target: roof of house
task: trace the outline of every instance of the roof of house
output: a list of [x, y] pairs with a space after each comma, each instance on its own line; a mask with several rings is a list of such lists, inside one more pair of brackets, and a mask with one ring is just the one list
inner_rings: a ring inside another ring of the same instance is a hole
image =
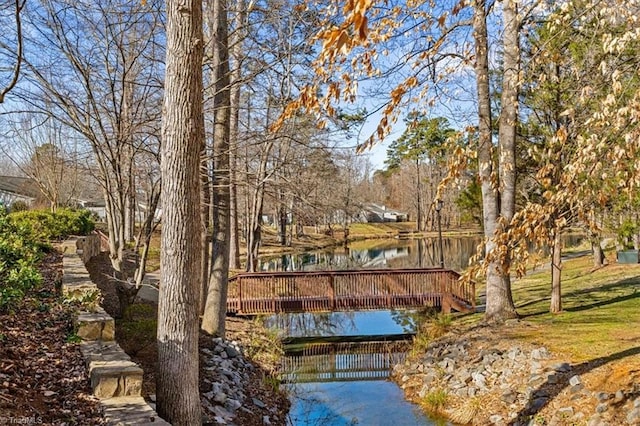
[[32, 179], [24, 177], [8, 176], [0, 176], [0, 191], [2, 191], [28, 197], [35, 198], [40, 194], [36, 184]]

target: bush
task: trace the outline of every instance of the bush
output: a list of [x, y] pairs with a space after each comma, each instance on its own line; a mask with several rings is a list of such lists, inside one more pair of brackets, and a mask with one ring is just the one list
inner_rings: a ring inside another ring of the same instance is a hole
[[66, 238], [70, 235], [85, 235], [93, 231], [95, 225], [91, 217], [91, 212], [84, 210], [58, 209], [55, 213], [42, 210], [35, 210], [19, 212], [9, 214], [9, 218], [11, 222], [20, 228], [24, 228], [33, 235], [34, 239], [44, 241], [58, 240]]
[[20, 200], [13, 202], [10, 206], [9, 210], [11, 213], [15, 212], [24, 211], [28, 210], [29, 208], [28, 204], [23, 201]]
[[0, 312], [11, 310], [24, 296], [28, 290], [41, 284], [42, 278], [36, 267], [42, 253], [42, 245], [34, 240], [30, 230], [16, 225], [8, 219], [4, 211], [0, 211]]

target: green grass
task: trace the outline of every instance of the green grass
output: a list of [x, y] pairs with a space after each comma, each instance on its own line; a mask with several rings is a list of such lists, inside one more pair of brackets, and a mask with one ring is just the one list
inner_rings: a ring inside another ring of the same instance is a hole
[[[569, 355], [576, 361], [585, 361], [607, 356], [636, 347], [640, 337], [640, 265], [626, 265], [614, 263], [593, 271], [591, 256], [586, 256], [568, 260], [563, 263], [562, 280], [562, 292], [563, 312], [556, 314], [549, 313], [551, 278], [549, 269], [541, 270], [512, 281], [514, 299], [518, 312], [532, 327], [516, 327], [512, 337], [546, 345], [552, 351]], [[482, 313], [462, 317], [460, 324], [472, 324], [482, 321]], [[614, 258], [610, 252], [609, 259]]]

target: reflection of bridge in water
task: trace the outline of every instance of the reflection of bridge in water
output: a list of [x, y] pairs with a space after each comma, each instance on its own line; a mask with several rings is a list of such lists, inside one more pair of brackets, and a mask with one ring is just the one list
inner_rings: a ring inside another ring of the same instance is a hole
[[339, 382], [373, 380], [383, 380], [389, 377], [391, 369], [395, 365], [404, 361], [409, 343], [408, 341], [375, 341], [371, 342], [351, 342], [314, 344], [295, 351], [287, 351], [281, 362], [281, 379], [285, 382], [296, 383]]
[[412, 269], [343, 270], [335, 271], [242, 273], [230, 279], [227, 306], [227, 312], [243, 315], [250, 315], [286, 312], [318, 312], [387, 309], [405, 309], [427, 307], [427, 306], [440, 308], [445, 312], [449, 312], [453, 309], [466, 312], [475, 310], [475, 284], [471, 282], [463, 282], [459, 280], [460, 275], [455, 271], [437, 268]]

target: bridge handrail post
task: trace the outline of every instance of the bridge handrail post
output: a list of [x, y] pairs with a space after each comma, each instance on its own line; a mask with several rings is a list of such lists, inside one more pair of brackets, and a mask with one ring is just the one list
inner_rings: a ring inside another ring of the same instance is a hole
[[329, 293], [330, 303], [332, 311], [335, 311], [337, 303], [336, 302], [335, 288], [334, 275], [330, 273], [329, 278]]
[[242, 279], [241, 275], [236, 276], [237, 290], [237, 296], [238, 294], [237, 301], [237, 311], [238, 313], [242, 313], [242, 294], [243, 296], [242, 287]]

